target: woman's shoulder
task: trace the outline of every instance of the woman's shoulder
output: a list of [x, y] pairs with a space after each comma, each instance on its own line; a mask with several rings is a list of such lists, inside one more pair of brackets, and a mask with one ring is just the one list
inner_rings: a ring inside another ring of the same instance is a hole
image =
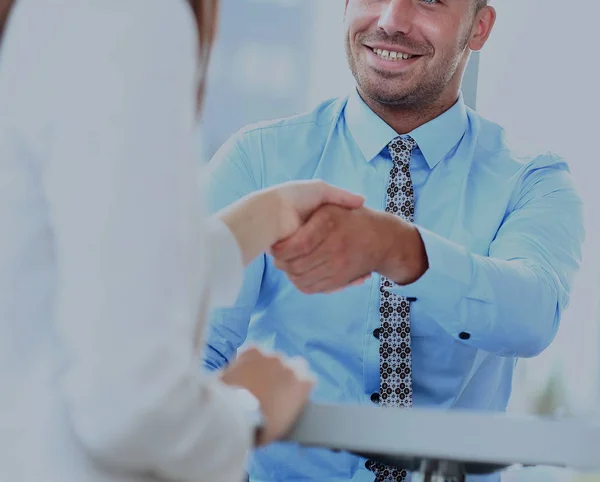
[[73, 10], [80, 10], [82, 27], [79, 31], [84, 35], [89, 31], [96, 38], [102, 38], [103, 42], [115, 43], [128, 40], [128, 44], [136, 45], [136, 41], [141, 41], [148, 47], [160, 45], [172, 45], [183, 42], [192, 42], [196, 44], [197, 33], [194, 18], [188, 1], [184, 0], [60, 0], [78, 5]]
[[189, 55], [189, 50], [197, 48], [197, 27], [188, 0], [43, 0], [19, 0], [16, 4], [10, 19], [3, 48], [3, 58], [12, 56], [18, 60], [38, 55], [42, 65], [44, 58], [51, 59], [53, 70], [60, 69], [62, 59], [76, 68], [73, 64], [85, 65], [89, 61], [102, 59], [105, 55], [115, 60], [128, 55], [144, 55], [148, 58], [155, 57], [165, 51], [176, 55], [182, 51]]

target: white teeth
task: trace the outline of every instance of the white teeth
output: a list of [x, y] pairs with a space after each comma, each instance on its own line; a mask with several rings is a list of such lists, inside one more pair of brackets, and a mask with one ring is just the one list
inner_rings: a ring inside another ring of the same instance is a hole
[[414, 56], [406, 53], [385, 50], [379, 49], [373, 49], [374, 53], [375, 53], [381, 58], [388, 60], [398, 60], [402, 59], [405, 60], [409, 59]]

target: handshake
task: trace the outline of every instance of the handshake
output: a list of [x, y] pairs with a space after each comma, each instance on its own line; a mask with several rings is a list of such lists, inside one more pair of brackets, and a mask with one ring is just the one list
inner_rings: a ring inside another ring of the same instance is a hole
[[380, 271], [388, 254], [383, 223], [385, 215], [364, 207], [364, 198], [320, 181], [289, 182], [271, 189], [277, 196], [281, 226], [277, 240], [268, 251], [273, 257], [277, 268], [285, 273], [298, 290], [306, 294], [329, 293], [362, 283], [370, 277], [371, 273]]
[[425, 250], [420, 234], [415, 226], [398, 216], [364, 207], [364, 198], [320, 181], [288, 182], [270, 190], [277, 195], [278, 215], [282, 221], [277, 240], [270, 248], [269, 252], [274, 258], [276, 267], [285, 272], [297, 289], [306, 294], [329, 293], [362, 283], [376, 272], [400, 284], [408, 284], [417, 280], [428, 268]]

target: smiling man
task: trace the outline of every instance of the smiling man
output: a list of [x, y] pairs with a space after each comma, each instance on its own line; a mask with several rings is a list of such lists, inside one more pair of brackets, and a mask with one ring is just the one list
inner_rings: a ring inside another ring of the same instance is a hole
[[[495, 23], [496, 11], [483, 0], [346, 0], [346, 52], [357, 87], [347, 98], [328, 100], [309, 113], [248, 128], [231, 139], [212, 161], [211, 201], [214, 211], [253, 191], [291, 179], [319, 178], [366, 196], [365, 207], [351, 211], [327, 206], [316, 212], [300, 232], [248, 268], [242, 292], [234, 308], [214, 313], [204, 362], [213, 369], [227, 364], [244, 342], [257, 343], [293, 355], [304, 355], [319, 378], [313, 399], [333, 403], [378, 404], [383, 407], [429, 407], [505, 411], [510, 395], [514, 368], [518, 357], [536, 356], [553, 341], [578, 268], [583, 237], [582, 206], [571, 180], [566, 162], [550, 153], [519, 158], [506, 143], [502, 129], [466, 107], [459, 88], [471, 52], [482, 49]], [[403, 481], [411, 475], [348, 454], [275, 445], [251, 456], [250, 481], [281, 482]], [[411, 437], [412, 433], [397, 433], [398, 437]]]

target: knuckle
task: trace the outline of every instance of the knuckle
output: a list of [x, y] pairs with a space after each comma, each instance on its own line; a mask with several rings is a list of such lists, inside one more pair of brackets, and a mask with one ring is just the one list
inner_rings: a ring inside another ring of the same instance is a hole
[[339, 223], [339, 209], [342, 209], [337, 206], [329, 206], [326, 212], [326, 217], [325, 219], [328, 226], [332, 227], [336, 227]]
[[310, 253], [312, 244], [311, 242], [311, 238], [307, 236], [306, 236], [298, 243], [297, 250], [301, 255], [306, 255]]
[[277, 354], [273, 353], [269, 353], [264, 355], [266, 360], [271, 364], [276, 366], [280, 364], [281, 362], [280, 358]]
[[302, 278], [296, 275], [292, 274], [290, 274], [289, 277], [290, 281], [299, 289], [305, 284], [302, 282]]
[[299, 381], [299, 385], [302, 393], [303, 398], [305, 399], [309, 397], [311, 391], [315, 384], [314, 381], [310, 380], [303, 379]]
[[295, 284], [296, 288], [301, 292], [305, 294], [309, 294], [310, 292], [311, 287], [313, 283], [309, 280], [308, 279], [300, 278]]
[[297, 286], [297, 288], [301, 293], [306, 295], [311, 294], [311, 291], [309, 286], [303, 285], [299, 285], [301, 286]]
[[336, 222], [335, 212], [333, 206], [327, 206], [320, 210], [317, 214], [319, 223], [326, 227], [335, 226]]
[[275, 266], [276, 268], [283, 272], [289, 274], [287, 275], [291, 275], [293, 274], [290, 263], [286, 262], [281, 262], [283, 263], [275, 264]]
[[294, 383], [297, 379], [297, 375], [293, 368], [285, 364], [283, 364], [282, 369], [282, 373], [284, 377], [288, 380]]
[[260, 364], [267, 369], [272, 369], [273, 365], [272, 355], [263, 353], [262, 352], [258, 358], [258, 363]]
[[312, 295], [318, 293], [319, 291], [316, 287], [316, 286], [312, 285], [314, 286], [307, 286], [302, 292], [307, 295]]
[[250, 347], [246, 350], [240, 355], [240, 358], [254, 359], [260, 356], [261, 352], [258, 348], [253, 346], [254, 347]]
[[301, 260], [297, 260], [290, 263], [287, 271], [294, 275], [295, 276], [300, 276], [302, 273], [304, 269], [304, 262]]

